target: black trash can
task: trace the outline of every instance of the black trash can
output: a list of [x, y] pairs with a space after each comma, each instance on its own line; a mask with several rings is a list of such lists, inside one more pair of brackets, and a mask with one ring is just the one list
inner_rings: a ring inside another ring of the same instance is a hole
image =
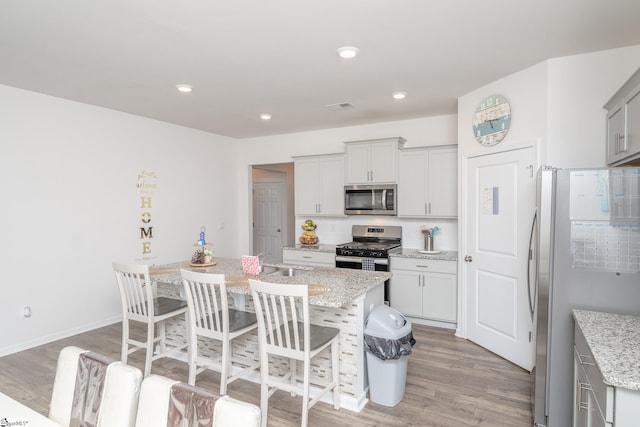
[[366, 353], [370, 400], [375, 403], [390, 407], [398, 404], [402, 399], [405, 392], [408, 358], [415, 341], [412, 334], [412, 324], [400, 312], [386, 305], [381, 305], [374, 308], [370, 313], [365, 323], [364, 338], [364, 345]]

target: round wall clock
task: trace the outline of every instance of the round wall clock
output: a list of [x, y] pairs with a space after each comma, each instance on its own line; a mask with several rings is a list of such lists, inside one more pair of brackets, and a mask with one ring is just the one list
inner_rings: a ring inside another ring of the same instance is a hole
[[478, 106], [473, 116], [473, 131], [476, 139], [482, 146], [492, 146], [497, 144], [502, 141], [508, 132], [511, 120], [511, 109], [507, 100], [502, 95], [491, 95], [482, 100]]

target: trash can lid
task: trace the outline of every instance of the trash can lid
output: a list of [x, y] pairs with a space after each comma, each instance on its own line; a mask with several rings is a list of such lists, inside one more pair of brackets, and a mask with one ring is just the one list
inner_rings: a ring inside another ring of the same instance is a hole
[[411, 332], [411, 322], [406, 319], [404, 315], [397, 310], [385, 305], [378, 305], [369, 314], [365, 323], [365, 328], [364, 333], [371, 336], [388, 339], [398, 339], [403, 337]]

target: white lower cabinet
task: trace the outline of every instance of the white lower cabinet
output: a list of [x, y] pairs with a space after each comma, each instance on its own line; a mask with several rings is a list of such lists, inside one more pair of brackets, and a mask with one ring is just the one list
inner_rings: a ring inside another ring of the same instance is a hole
[[607, 424], [597, 405], [589, 379], [579, 357], [576, 351], [574, 356], [574, 376], [575, 380], [574, 389], [574, 427], [580, 427], [611, 426], [611, 424]]
[[283, 249], [283, 264], [316, 266], [323, 267], [335, 267], [335, 253], [306, 250], [288, 249]]
[[606, 384], [583, 334], [578, 325], [576, 324], [574, 338], [574, 398], [573, 427], [637, 427], [640, 423], [640, 392], [611, 386]]
[[407, 316], [448, 323], [453, 327], [457, 320], [457, 263], [453, 261], [432, 260], [412, 258], [391, 257], [391, 271], [392, 275], [389, 288], [391, 306]]

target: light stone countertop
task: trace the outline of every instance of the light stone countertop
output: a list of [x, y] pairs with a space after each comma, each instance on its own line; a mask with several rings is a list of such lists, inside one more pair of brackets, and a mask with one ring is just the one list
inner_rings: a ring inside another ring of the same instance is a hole
[[403, 246], [402, 251], [390, 254], [391, 257], [402, 257], [406, 258], [427, 259], [438, 260], [453, 261], [457, 261], [458, 257], [458, 251], [442, 251], [437, 254], [426, 254], [420, 253], [418, 249], [404, 248]]
[[[389, 254], [392, 257], [399, 257], [423, 259], [427, 259], [451, 261], [458, 261], [458, 251], [442, 251], [437, 254], [428, 254], [420, 253], [419, 249], [409, 248], [403, 248], [398, 252]], [[333, 253], [335, 254], [336, 249], [336, 245], [323, 244], [313, 245], [305, 245], [297, 244], [294, 246], [284, 246], [283, 249], [309, 251]]]
[[582, 310], [573, 310], [574, 319], [584, 335], [587, 343], [602, 374], [606, 384], [631, 390], [640, 391], [640, 317]]
[[336, 250], [336, 245], [325, 244], [309, 245], [296, 244], [295, 246], [285, 246], [281, 249], [300, 250], [305, 251], [324, 252], [331, 253], [335, 254]]
[[191, 267], [187, 261], [150, 267], [150, 272], [153, 280], [182, 286], [180, 268], [196, 271], [224, 274], [228, 292], [249, 295], [248, 279], [252, 278], [273, 283], [318, 285], [331, 288], [330, 292], [316, 296], [310, 296], [309, 301], [311, 305], [330, 307], [340, 307], [345, 306], [391, 277], [391, 273], [379, 271], [370, 271], [323, 267], [299, 266], [291, 265], [266, 263], [263, 265], [292, 267], [299, 270], [296, 275], [292, 277], [261, 273], [257, 276], [250, 276], [243, 273], [240, 259], [220, 258], [214, 258], [216, 265], [209, 267]]

